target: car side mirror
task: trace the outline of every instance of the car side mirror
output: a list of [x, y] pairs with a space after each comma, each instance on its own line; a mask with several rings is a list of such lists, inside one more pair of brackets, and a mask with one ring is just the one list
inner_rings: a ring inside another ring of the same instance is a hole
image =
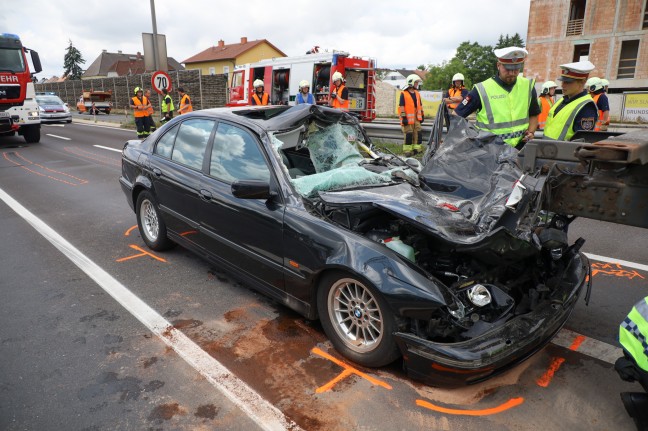
[[270, 185], [267, 181], [249, 180], [242, 181], [237, 181], [232, 184], [231, 189], [233, 195], [238, 198], [243, 199], [269, 199], [275, 196], [277, 193], [270, 191]]

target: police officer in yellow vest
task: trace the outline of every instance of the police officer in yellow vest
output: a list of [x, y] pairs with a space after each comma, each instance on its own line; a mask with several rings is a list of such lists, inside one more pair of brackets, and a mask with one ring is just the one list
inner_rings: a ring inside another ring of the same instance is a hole
[[[615, 364], [615, 369], [623, 380], [631, 382], [638, 381], [644, 389], [648, 393], [648, 296], [637, 302], [621, 324], [619, 330], [619, 340], [623, 350], [624, 356], [618, 359]], [[639, 392], [622, 392], [621, 397], [624, 405], [628, 413], [634, 420], [638, 430], [643, 431], [648, 430], [648, 394]]]
[[477, 84], [454, 110], [454, 114], [465, 118], [473, 112], [477, 112], [475, 128], [500, 136], [504, 142], [519, 149], [529, 140], [533, 138], [538, 122], [538, 117], [540, 110], [537, 100], [537, 94], [534, 87], [535, 81], [519, 76], [528, 53], [524, 48], [514, 47], [509, 47], [493, 50], [497, 60], [497, 75]]
[[552, 107], [549, 112], [544, 130], [544, 138], [569, 141], [578, 130], [589, 131], [594, 130], [597, 114], [596, 105], [584, 87], [588, 75], [595, 67], [589, 60], [560, 65], [562, 71], [559, 80], [562, 81], [563, 98], [557, 101]]
[[160, 121], [163, 123], [168, 121], [172, 119], [175, 108], [173, 102], [172, 98], [169, 93], [167, 88], [162, 89], [163, 95], [161, 109], [163, 117]]
[[406, 79], [406, 88], [401, 92], [398, 109], [401, 122], [401, 128], [404, 134], [404, 138], [403, 151], [407, 157], [422, 151], [422, 129], [421, 124], [424, 120], [424, 114], [420, 94], [418, 90], [423, 80], [416, 74], [411, 74]]
[[147, 97], [143, 95], [143, 91], [139, 86], [134, 89], [135, 96], [131, 100], [130, 106], [134, 111], [134, 118], [137, 131], [137, 137], [140, 139], [144, 139], [150, 135], [150, 123], [147, 119], [148, 115], [148, 111], [151, 106]]

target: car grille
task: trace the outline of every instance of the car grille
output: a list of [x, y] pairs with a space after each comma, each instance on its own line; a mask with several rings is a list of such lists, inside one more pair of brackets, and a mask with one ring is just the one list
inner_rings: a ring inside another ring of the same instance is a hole
[[18, 99], [20, 96], [20, 86], [18, 85], [6, 86], [8, 85], [0, 85], [0, 99]]

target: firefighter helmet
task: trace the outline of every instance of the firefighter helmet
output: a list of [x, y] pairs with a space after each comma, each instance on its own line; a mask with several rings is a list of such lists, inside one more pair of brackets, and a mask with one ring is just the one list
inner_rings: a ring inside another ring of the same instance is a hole
[[264, 82], [261, 80], [260, 79], [256, 79], [253, 83], [253, 87], [256, 89], [258, 87], [264, 87]]
[[306, 80], [301, 80], [299, 84], [299, 90], [302, 90], [302, 88], [307, 87], [311, 88], [310, 87], [310, 85], [308, 81]]
[[461, 73], [456, 73], [452, 78], [452, 82], [458, 81], [458, 80], [462, 81], [466, 80], [464, 78], [464, 75]]
[[597, 77], [591, 77], [586, 81], [586, 85], [587, 89], [591, 92], [597, 91], [603, 88], [603, 84], [601, 79]]
[[554, 82], [552, 81], [546, 81], [542, 86], [542, 90], [541, 94], [544, 95], [548, 94], [550, 89], [552, 88], [556, 88], [557, 86], [558, 85]]
[[601, 80], [603, 85], [603, 87], [608, 87], [609, 85], [609, 81], [606, 79], [602, 78]]
[[138, 94], [136, 93], [141, 92], [144, 91], [139, 87], [135, 87], [134, 92], [134, 94]]
[[416, 74], [410, 74], [406, 79], [406, 87], [414, 87], [414, 86], [417, 82], [421, 82], [422, 84], [422, 79]]
[[343, 81], [344, 81], [343, 75], [338, 71], [337, 71], [333, 74], [332, 79], [333, 83], [334, 82], [338, 80]]

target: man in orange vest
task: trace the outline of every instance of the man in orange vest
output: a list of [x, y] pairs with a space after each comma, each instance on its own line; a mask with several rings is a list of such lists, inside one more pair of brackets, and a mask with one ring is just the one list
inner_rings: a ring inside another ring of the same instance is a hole
[[604, 85], [601, 79], [597, 77], [593, 77], [587, 80], [586, 86], [587, 86], [591, 96], [594, 100], [597, 106], [599, 115], [594, 131], [607, 131], [610, 122], [609, 119], [609, 101], [607, 96], [605, 93]]
[[547, 81], [542, 85], [542, 89], [541, 94], [538, 98], [538, 103], [540, 106], [541, 112], [538, 117], [538, 130], [543, 130], [550, 110], [555, 102], [554, 96], [557, 85], [554, 81]]
[[182, 114], [191, 112], [193, 111], [191, 99], [182, 87], [178, 87], [178, 92], [180, 96], [180, 100], [178, 112], [178, 115], [182, 115]]
[[149, 123], [150, 131], [152, 132], [156, 130], [156, 128], [155, 121], [153, 117], [154, 113], [154, 110], [151, 103], [151, 92], [148, 88], [144, 93], [145, 97], [149, 100], [149, 108], [147, 111], [148, 116], [146, 121], [150, 122]]
[[253, 84], [254, 88], [254, 92], [251, 98], [251, 105], [269, 105], [269, 95], [264, 92], [264, 82], [260, 79], [256, 79]]
[[135, 96], [131, 100], [130, 106], [134, 111], [134, 116], [137, 133], [137, 137], [140, 139], [144, 139], [150, 135], [150, 124], [147, 119], [150, 103], [147, 97], [143, 95], [143, 91], [139, 86], [134, 89]]
[[344, 111], [349, 111], [349, 102], [348, 89], [345, 87], [343, 75], [337, 70], [333, 75], [332, 79], [334, 86], [333, 92], [331, 94], [330, 106], [334, 108], [343, 110]]
[[418, 89], [422, 80], [417, 74], [410, 74], [406, 80], [406, 88], [401, 93], [399, 103], [399, 114], [401, 122], [401, 128], [404, 134], [404, 138], [403, 151], [407, 157], [422, 151], [422, 129], [421, 124], [424, 120], [424, 114], [420, 96]]

